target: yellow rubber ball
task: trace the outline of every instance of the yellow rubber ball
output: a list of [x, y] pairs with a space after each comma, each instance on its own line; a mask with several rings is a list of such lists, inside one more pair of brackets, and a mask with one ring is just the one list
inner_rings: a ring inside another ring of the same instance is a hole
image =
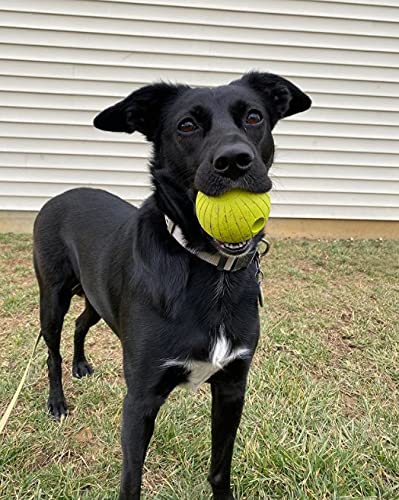
[[196, 200], [196, 214], [202, 228], [207, 233], [217, 240], [226, 243], [238, 243], [248, 240], [257, 234], [264, 228], [269, 216], [271, 203], [269, 193], [253, 193], [237, 189], [227, 192], [220, 196], [208, 196], [202, 192], [198, 192]]

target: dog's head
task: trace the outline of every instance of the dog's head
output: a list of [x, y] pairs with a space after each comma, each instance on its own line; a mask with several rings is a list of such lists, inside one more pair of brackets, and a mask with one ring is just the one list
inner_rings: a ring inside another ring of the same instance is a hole
[[[311, 104], [310, 98], [288, 80], [270, 73], [251, 72], [225, 86], [213, 88], [192, 88], [187, 86], [162, 83], [146, 86], [134, 92], [120, 102], [100, 113], [94, 120], [94, 125], [101, 130], [131, 133], [138, 131], [145, 135], [154, 147], [151, 172], [153, 176], [157, 199], [163, 210], [182, 227], [187, 236], [198, 246], [198, 234], [209, 240], [200, 229], [194, 213], [195, 196], [199, 190], [214, 197], [237, 187], [252, 192], [268, 192], [272, 186], [268, 173], [274, 158], [274, 145], [272, 130], [279, 119], [307, 110]], [[214, 246], [224, 253], [232, 253], [223, 245], [214, 241]], [[248, 242], [243, 251], [248, 251], [252, 242]]]

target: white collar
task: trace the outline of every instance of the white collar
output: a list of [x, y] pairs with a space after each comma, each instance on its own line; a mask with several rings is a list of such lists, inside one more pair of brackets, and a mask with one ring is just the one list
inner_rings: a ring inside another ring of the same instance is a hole
[[203, 251], [196, 250], [190, 247], [180, 227], [167, 216], [165, 215], [166, 224], [168, 231], [175, 239], [179, 244], [191, 253], [199, 258], [216, 267], [221, 271], [229, 271], [233, 272], [248, 267], [258, 253], [257, 249], [241, 257], [236, 257], [232, 256], [228, 257], [220, 254], [213, 254]]

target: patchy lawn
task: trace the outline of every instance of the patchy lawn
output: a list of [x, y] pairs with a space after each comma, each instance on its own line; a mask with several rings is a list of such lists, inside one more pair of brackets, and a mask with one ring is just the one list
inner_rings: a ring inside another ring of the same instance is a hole
[[[266, 307], [262, 312], [262, 337], [251, 372], [245, 410], [237, 441], [232, 473], [237, 499], [298, 498], [314, 499], [369, 497], [390, 499], [399, 498], [399, 271], [398, 267], [399, 241], [277, 241], [264, 264], [265, 277], [264, 284]], [[71, 378], [73, 321], [83, 305], [76, 299], [66, 319], [62, 344], [65, 388], [72, 415], [61, 424], [52, 421], [45, 411], [47, 392], [46, 356], [44, 342], [40, 344], [30, 375], [0, 443], [0, 499], [111, 499], [116, 498], [121, 462], [119, 435], [122, 399], [125, 391], [121, 367], [121, 354], [118, 341], [104, 324], [94, 327], [88, 336], [87, 351], [96, 371], [91, 378], [76, 380]], [[174, 392], [160, 413], [145, 468], [144, 499], [202, 500], [211, 497], [206, 477], [209, 460], [210, 391], [206, 386], [195, 395], [180, 389]], [[0, 243], [0, 413], [4, 410], [18, 384], [38, 331], [38, 294], [31, 263], [31, 239], [27, 236], [1, 235]]]

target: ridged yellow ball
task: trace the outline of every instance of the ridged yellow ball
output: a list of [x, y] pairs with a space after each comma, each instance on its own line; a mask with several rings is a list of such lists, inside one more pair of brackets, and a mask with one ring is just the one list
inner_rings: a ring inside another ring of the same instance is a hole
[[198, 192], [196, 200], [196, 214], [202, 228], [207, 233], [217, 240], [226, 243], [239, 243], [250, 239], [263, 229], [269, 217], [271, 203], [269, 193], [253, 193], [237, 189], [227, 192], [220, 196], [208, 196], [202, 192]]

